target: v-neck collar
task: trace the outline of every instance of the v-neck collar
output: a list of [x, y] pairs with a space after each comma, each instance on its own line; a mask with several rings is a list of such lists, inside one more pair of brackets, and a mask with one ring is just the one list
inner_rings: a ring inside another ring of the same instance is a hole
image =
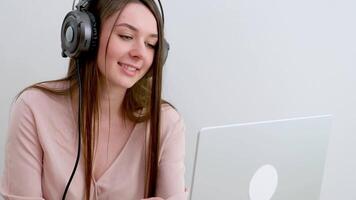
[[[96, 179], [94, 178], [94, 174], [92, 174], [92, 180], [94, 183], [95, 184], [99, 183], [101, 179], [106, 176], [106, 174], [110, 172], [113, 167], [116, 166], [122, 156], [127, 150], [127, 146], [132, 142], [135, 132], [139, 132], [137, 131], [139, 124], [143, 124], [141, 123], [135, 123], [134, 127], [131, 132], [129, 137], [123, 147], [119, 154], [116, 157], [112, 163], [111, 161], [111, 163], [107, 169], [105, 169], [103, 173]], [[75, 112], [72, 103], [71, 95], [67, 95], [69, 96], [68, 99], [69, 106], [71, 117], [72, 117], [73, 125], [77, 130], [78, 123], [77, 125], [76, 114], [78, 112]], [[75, 131], [76, 133], [78, 132], [76, 131]]]
[[127, 150], [128, 146], [131, 144], [135, 134], [137, 128], [139, 123], [136, 123], [134, 126], [134, 127], [131, 132], [129, 137], [121, 150], [114, 160], [110, 163], [109, 167], [105, 169], [103, 173], [96, 179], [95, 178], [93, 173], [92, 178], [92, 179], [95, 184], [96, 184], [108, 174], [112, 169], [113, 168], [117, 165], [117, 162], [119, 162]]

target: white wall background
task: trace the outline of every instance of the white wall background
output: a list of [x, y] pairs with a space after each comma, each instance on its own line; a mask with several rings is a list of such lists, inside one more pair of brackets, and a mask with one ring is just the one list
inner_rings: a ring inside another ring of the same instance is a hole
[[[257, 0], [185, 0], [173, 1], [164, 1], [167, 38], [172, 46], [165, 70], [164, 86], [164, 96], [175, 105], [184, 116], [187, 127], [187, 184], [190, 185], [195, 141], [197, 132], [201, 127], [231, 123], [265, 120], [321, 114], [334, 114], [333, 133], [331, 137], [324, 184], [321, 200], [352, 200], [356, 199], [356, 74], [356, 0], [273, 0], [269, 1]], [[0, 100], [0, 138], [1, 144], [0, 149], [4, 148], [10, 103], [20, 89], [31, 83], [61, 77], [66, 73], [67, 60], [61, 58], [59, 32], [63, 17], [71, 8], [72, 0], [50, 1], [39, 0], [17, 1], [0, 0], [0, 62], [0, 89], [2, 93]], [[0, 165], [2, 170], [4, 157], [1, 150]]]

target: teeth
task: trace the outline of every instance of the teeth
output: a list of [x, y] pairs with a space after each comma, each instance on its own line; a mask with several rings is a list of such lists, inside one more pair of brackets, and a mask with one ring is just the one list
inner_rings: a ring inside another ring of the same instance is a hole
[[136, 71], [137, 69], [133, 67], [126, 65], [122, 64], [122, 66], [126, 69], [130, 71]]
[[136, 68], [134, 68], [129, 66], [126, 68], [130, 71], [136, 71]]

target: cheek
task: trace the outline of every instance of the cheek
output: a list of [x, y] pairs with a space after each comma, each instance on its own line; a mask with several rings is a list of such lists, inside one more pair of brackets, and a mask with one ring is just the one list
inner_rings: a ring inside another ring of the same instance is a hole
[[105, 51], [107, 42], [107, 38], [105, 37], [100, 37], [98, 50], [97, 55], [97, 64], [101, 72], [103, 72], [103, 71], [105, 67], [104, 64], [105, 66]]
[[149, 52], [147, 57], [146, 61], [148, 68], [150, 68], [153, 62], [155, 54], [154, 50], [153, 52]]
[[100, 72], [103, 73], [104, 71], [105, 66], [103, 65], [105, 65], [104, 58], [104, 54], [102, 50], [103, 49], [99, 47], [98, 51], [97, 60], [97, 67], [98, 67]]
[[107, 51], [108, 57], [109, 58], [117, 58], [117, 57], [122, 55], [124, 53], [124, 49], [125, 47], [121, 44], [120, 44], [116, 41], [114, 40], [116, 39], [111, 39], [109, 43]]
[[[98, 52], [97, 62], [99, 69], [102, 74], [105, 74], [105, 70], [109, 70], [108, 66], [114, 66], [117, 61], [118, 54], [119, 55], [121, 55], [120, 50], [121, 49], [116, 47], [120, 45], [114, 45], [116, 44], [111, 38], [108, 44], [107, 43], [107, 38], [102, 38], [100, 41]], [[107, 69], [105, 69], [106, 66]]]
[[153, 58], [148, 58], [146, 61], [144, 72], [145, 75], [152, 67], [153, 59]]

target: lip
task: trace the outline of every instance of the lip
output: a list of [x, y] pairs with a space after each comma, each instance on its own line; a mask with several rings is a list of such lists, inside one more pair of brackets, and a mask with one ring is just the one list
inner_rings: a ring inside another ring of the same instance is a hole
[[118, 62], [118, 63], [120, 66], [125, 65], [135, 68], [136, 70], [140, 70], [140, 67], [138, 67], [132, 64], [122, 63], [124, 62]]
[[[120, 68], [124, 74], [130, 77], [134, 77], [138, 72], [140, 69], [140, 68], [133, 65], [131, 65], [124, 63], [118, 62], [118, 64], [120, 67]], [[137, 69], [133, 71], [129, 70], [125, 67], [123, 65], [129, 66], [134, 68]]]

